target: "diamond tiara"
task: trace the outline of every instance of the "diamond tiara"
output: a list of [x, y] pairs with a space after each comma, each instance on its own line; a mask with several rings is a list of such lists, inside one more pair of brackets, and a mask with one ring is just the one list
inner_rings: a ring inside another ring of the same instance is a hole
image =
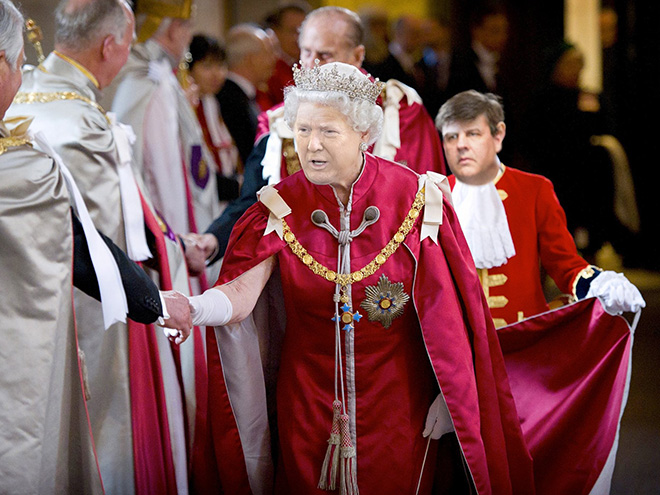
[[293, 65], [293, 76], [296, 88], [308, 91], [337, 91], [345, 94], [352, 100], [361, 99], [371, 103], [375, 103], [384, 85], [377, 79], [372, 82], [369, 77], [360, 73], [358, 69], [354, 68], [358, 73], [349, 75], [341, 74], [336, 63], [328, 64], [333, 66], [329, 69], [319, 65], [319, 60], [315, 60], [315, 66], [309, 69], [302, 67], [297, 64]]

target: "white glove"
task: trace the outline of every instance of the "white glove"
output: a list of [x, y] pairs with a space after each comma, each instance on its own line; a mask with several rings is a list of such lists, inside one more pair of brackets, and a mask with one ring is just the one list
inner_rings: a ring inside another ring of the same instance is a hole
[[207, 290], [201, 295], [190, 297], [188, 298], [190, 305], [192, 319], [195, 326], [220, 326], [225, 325], [230, 321], [233, 314], [233, 307], [229, 299], [224, 292], [216, 288], [212, 288]]
[[631, 312], [635, 313], [646, 306], [646, 304], [640, 292], [623, 274], [612, 271], [603, 271], [591, 281], [586, 297], [598, 297], [600, 300], [606, 312], [612, 315], [619, 315], [623, 312]]
[[441, 393], [436, 398], [430, 407], [427, 415], [425, 427], [423, 433], [423, 437], [430, 437], [435, 440], [439, 439], [445, 434], [454, 431], [453, 425], [445, 400]]

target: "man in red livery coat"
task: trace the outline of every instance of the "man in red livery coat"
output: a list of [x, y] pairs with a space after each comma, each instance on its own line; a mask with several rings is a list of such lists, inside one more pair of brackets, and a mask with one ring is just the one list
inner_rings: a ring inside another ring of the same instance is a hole
[[[428, 170], [445, 174], [445, 166], [439, 136], [416, 91], [394, 79], [386, 83], [378, 103], [384, 110], [384, 127], [382, 135], [373, 145], [373, 154], [402, 163], [421, 174]], [[224, 254], [232, 227], [249, 206], [256, 201], [256, 192], [266, 184], [276, 184], [281, 179], [301, 169], [293, 144], [292, 134], [282, 119], [283, 107], [279, 105], [260, 115], [255, 148], [245, 164], [245, 173], [240, 197], [205, 231], [213, 236], [204, 236], [204, 245], [208, 245], [208, 251], [216, 253], [214, 260], [219, 258]], [[323, 7], [309, 13], [301, 27], [299, 42], [301, 50], [301, 64], [309, 68], [313, 66], [316, 59], [322, 64], [330, 62], [342, 62], [360, 68], [364, 59], [363, 28], [359, 17], [352, 11], [339, 7]]]
[[477, 267], [496, 328], [548, 310], [543, 292], [539, 264], [547, 271], [562, 292], [580, 300], [588, 295], [600, 296], [607, 312], [636, 311], [645, 305], [639, 291], [620, 274], [605, 272], [589, 264], [579, 255], [567, 227], [565, 214], [557, 199], [551, 182], [544, 177], [506, 167], [497, 159], [505, 134], [504, 113], [497, 97], [472, 90], [457, 94], [442, 106], [435, 122], [442, 135], [445, 152], [449, 166], [454, 175], [449, 178], [456, 210]]
[[[513, 395], [518, 409], [526, 443], [534, 459], [534, 480], [538, 494], [571, 493], [608, 493], [618, 444], [618, 427], [625, 405], [630, 372], [631, 330], [623, 318], [612, 316], [627, 311], [638, 312], [646, 305], [640, 293], [623, 275], [588, 265], [578, 254], [566, 226], [566, 219], [549, 179], [503, 166], [497, 158], [505, 133], [504, 112], [497, 96], [471, 90], [455, 95], [441, 107], [435, 123], [442, 132], [447, 161], [454, 175], [450, 180], [455, 209], [480, 275], [485, 294], [498, 331]], [[601, 303], [586, 300], [549, 312], [542, 290], [539, 265], [541, 264], [561, 289], [577, 300], [596, 295]]]
[[[223, 325], [208, 334], [210, 423], [223, 489], [229, 493], [270, 493], [273, 480], [276, 493], [319, 493], [335, 489], [346, 493], [383, 494], [447, 492], [533, 493], [531, 462], [523, 442], [498, 343], [468, 250], [449, 200], [445, 177], [432, 173], [421, 176], [399, 164], [363, 152], [378, 137], [382, 115], [374, 103], [380, 88], [351, 65], [335, 63], [294, 73], [297, 88], [286, 95], [286, 119], [293, 128], [303, 171], [261, 191], [259, 203], [250, 207], [233, 232], [217, 286], [190, 300], [195, 324]], [[281, 340], [272, 329], [259, 333], [249, 315], [272, 273], [281, 284], [281, 297], [270, 302], [286, 314], [286, 330]], [[268, 411], [277, 413], [277, 468], [272, 467]], [[270, 404], [265, 385], [277, 382], [275, 404]], [[341, 107], [347, 96], [360, 112]], [[356, 124], [371, 112], [372, 123]]]

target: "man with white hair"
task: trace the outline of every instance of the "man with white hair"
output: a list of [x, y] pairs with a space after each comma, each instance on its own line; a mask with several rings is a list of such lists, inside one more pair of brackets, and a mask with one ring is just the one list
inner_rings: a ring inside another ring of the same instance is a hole
[[258, 126], [258, 118], [260, 111], [256, 101], [257, 88], [267, 82], [274, 68], [276, 59], [274, 53], [272, 43], [266, 32], [259, 28], [248, 24], [240, 24], [230, 29], [226, 39], [228, 73], [226, 81], [217, 96], [223, 119], [237, 146], [242, 163], [245, 163], [253, 148]]
[[[168, 290], [176, 287], [187, 294], [189, 289], [183, 252], [176, 241], [170, 240], [163, 232], [149, 202], [149, 195], [142, 192], [133, 175], [130, 138], [133, 131], [121, 125], [97, 103], [103, 89], [109, 85], [126, 62], [134, 36], [134, 15], [125, 0], [63, 0], [56, 10], [55, 49], [39, 67], [26, 69], [23, 84], [8, 114], [35, 116], [30, 130], [41, 131], [70, 168], [94, 222], [136, 261], [152, 260], [151, 266], [157, 269], [161, 287]], [[131, 321], [116, 323], [104, 332], [100, 305], [77, 289], [75, 295], [77, 324], [80, 346], [86, 357], [91, 397], [88, 408], [105, 489], [114, 493], [130, 493], [144, 479], [166, 479], [167, 469], [148, 463], [148, 469], [134, 461], [142, 456], [150, 460], [159, 458], [149, 453], [155, 450], [162, 456], [172, 456], [169, 446], [153, 440], [172, 434], [171, 443], [185, 453], [184, 412], [181, 402], [181, 388], [171, 351], [158, 353], [159, 346], [168, 348], [166, 337], [159, 331]], [[147, 371], [162, 378], [146, 385], [137, 375]], [[184, 454], [178, 464], [183, 465], [180, 476], [183, 485], [187, 483], [185, 472], [186, 458]], [[172, 390], [177, 404], [173, 405], [163, 390]], [[189, 245], [186, 253], [189, 257], [197, 248]], [[182, 353], [195, 344], [192, 338]], [[168, 293], [167, 298], [184, 297]]]
[[214, 162], [205, 145], [202, 132], [194, 112], [173, 72], [183, 58], [192, 38], [193, 0], [155, 1], [138, 1], [136, 8], [136, 20], [138, 31], [138, 42], [132, 49], [126, 65], [120, 74], [112, 107], [119, 121], [132, 126], [136, 136], [134, 151], [136, 169], [142, 177], [156, 209], [176, 233], [194, 232], [205, 229], [219, 212], [216, 179], [209, 165]]
[[[224, 211], [222, 216], [213, 222], [199, 242], [216, 261], [224, 254], [232, 227], [249, 206], [257, 200], [256, 193], [264, 185], [277, 183], [283, 178], [300, 170], [300, 165], [293, 143], [293, 135], [283, 120], [283, 106], [276, 106], [259, 116], [260, 125], [254, 150], [246, 164], [243, 184], [240, 197]], [[378, 100], [384, 111], [384, 129], [381, 137], [373, 146], [373, 153], [378, 156], [396, 161], [407, 165], [420, 174], [429, 171], [444, 173], [445, 167], [439, 136], [416, 91], [396, 80], [386, 81], [384, 91]], [[308, 68], [313, 66], [318, 58], [320, 65], [330, 62], [344, 62], [361, 69], [365, 54], [363, 27], [358, 14], [342, 7], [322, 7], [309, 13], [301, 27], [299, 39], [302, 65]]]

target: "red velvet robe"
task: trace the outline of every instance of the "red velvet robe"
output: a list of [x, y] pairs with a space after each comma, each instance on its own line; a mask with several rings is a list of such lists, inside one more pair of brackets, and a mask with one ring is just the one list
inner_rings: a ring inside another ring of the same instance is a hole
[[[566, 225], [566, 216], [556, 196], [551, 182], [544, 177], [505, 167], [504, 172], [495, 184], [502, 198], [516, 254], [502, 266], [482, 271], [481, 276], [491, 313], [498, 327], [506, 325], [548, 310], [548, 305], [544, 296], [539, 266], [543, 266], [563, 293], [572, 294], [574, 281], [579, 272], [589, 264], [579, 255]], [[455, 184], [455, 177], [450, 175], [449, 179], [452, 189]]]
[[617, 449], [619, 424], [627, 399], [633, 336], [627, 323], [622, 317], [608, 315], [594, 297], [536, 316], [498, 330], [498, 335], [504, 354], [512, 391], [517, 405], [526, 442], [534, 459], [535, 482], [538, 494], [590, 494], [597, 482], [599, 488], [592, 493], [608, 493]]
[[[452, 208], [445, 200], [437, 244], [428, 238], [420, 242], [421, 216], [403, 244], [377, 272], [352, 286], [353, 308], [364, 314], [354, 331], [357, 478], [361, 494], [414, 493], [426, 445], [422, 432], [428, 408], [441, 387], [470, 473], [478, 493], [534, 493], [531, 460], [523, 441], [498, 342], [468, 250]], [[274, 254], [280, 268], [287, 322], [277, 382], [277, 411], [280, 465], [275, 482], [280, 493], [323, 493], [317, 487], [332, 418], [334, 363], [333, 284], [312, 273], [274, 232], [263, 236], [269, 212], [262, 203], [253, 205], [234, 228], [218, 284], [225, 284]], [[418, 186], [418, 175], [400, 165], [368, 155], [365, 167], [353, 190], [351, 229], [357, 228], [367, 206], [377, 205], [382, 218], [351, 242], [351, 270], [358, 270], [372, 260], [394, 235], [412, 205]], [[215, 455], [225, 493], [249, 493], [245, 463], [240, 460], [246, 433], [237, 431], [215, 334], [207, 332], [210, 416]], [[337, 242], [329, 233], [310, 224], [311, 211], [323, 208], [333, 225], [339, 226], [339, 209], [332, 187], [311, 185], [300, 172], [281, 182], [276, 189], [293, 210], [285, 219], [298, 239], [321, 264], [336, 270]], [[411, 299], [389, 329], [368, 319], [360, 304], [365, 298], [365, 286], [375, 285], [383, 273], [393, 282], [402, 282]], [[426, 471], [421, 493], [430, 493], [431, 473]], [[427, 470], [432, 471], [436, 442], [432, 442]]]

